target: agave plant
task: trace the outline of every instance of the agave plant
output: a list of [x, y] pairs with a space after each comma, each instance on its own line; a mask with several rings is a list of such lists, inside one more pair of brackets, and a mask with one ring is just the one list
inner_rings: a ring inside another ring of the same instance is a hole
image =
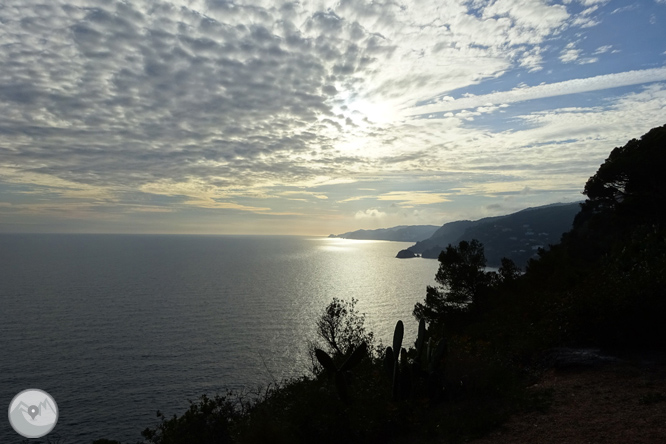
[[329, 354], [319, 348], [315, 349], [315, 355], [317, 359], [322, 366], [329, 374], [334, 376], [336, 386], [340, 399], [344, 402], [348, 402], [348, 390], [347, 373], [359, 363], [367, 353], [367, 345], [364, 341], [360, 346], [353, 350], [352, 352], [345, 362], [338, 368]]

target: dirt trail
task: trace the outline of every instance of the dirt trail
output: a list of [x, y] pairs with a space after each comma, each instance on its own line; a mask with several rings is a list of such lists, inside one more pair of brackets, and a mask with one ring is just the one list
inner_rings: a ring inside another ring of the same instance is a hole
[[642, 358], [625, 360], [592, 368], [547, 370], [539, 383], [529, 389], [534, 390], [551, 388], [553, 392], [553, 403], [545, 413], [533, 412], [513, 417], [500, 429], [481, 439], [472, 441], [473, 444], [550, 444], [579, 443], [666, 444], [666, 365], [663, 360], [648, 360]]

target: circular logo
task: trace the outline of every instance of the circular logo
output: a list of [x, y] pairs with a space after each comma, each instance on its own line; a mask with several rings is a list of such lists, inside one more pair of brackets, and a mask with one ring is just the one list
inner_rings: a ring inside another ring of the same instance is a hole
[[22, 436], [28, 438], [38, 438], [46, 435], [55, 427], [58, 417], [58, 410], [56, 402], [49, 394], [42, 390], [38, 389], [27, 389], [16, 395], [10, 403], [8, 415], [10, 424], [15, 431]]

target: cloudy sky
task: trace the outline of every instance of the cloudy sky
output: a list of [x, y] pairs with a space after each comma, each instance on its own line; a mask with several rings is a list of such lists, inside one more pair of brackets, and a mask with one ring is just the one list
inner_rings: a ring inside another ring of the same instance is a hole
[[582, 200], [583, 185], [613, 149], [666, 122], [666, 0], [350, 0], [322, 1], [132, 0], [3, 0], [0, 6], [0, 232], [80, 232], [300, 234], [316, 235], [408, 224], [434, 224], [510, 213], [530, 206]]

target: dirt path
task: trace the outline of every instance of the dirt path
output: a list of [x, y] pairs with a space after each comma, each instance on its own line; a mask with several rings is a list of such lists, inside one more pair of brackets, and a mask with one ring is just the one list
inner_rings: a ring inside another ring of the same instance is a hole
[[548, 370], [538, 384], [530, 389], [553, 389], [553, 403], [545, 413], [534, 412], [514, 417], [499, 430], [482, 439], [474, 440], [472, 444], [546, 444], [583, 443], [666, 444], [666, 364], [643, 360], [627, 360], [599, 367], [573, 370]]

